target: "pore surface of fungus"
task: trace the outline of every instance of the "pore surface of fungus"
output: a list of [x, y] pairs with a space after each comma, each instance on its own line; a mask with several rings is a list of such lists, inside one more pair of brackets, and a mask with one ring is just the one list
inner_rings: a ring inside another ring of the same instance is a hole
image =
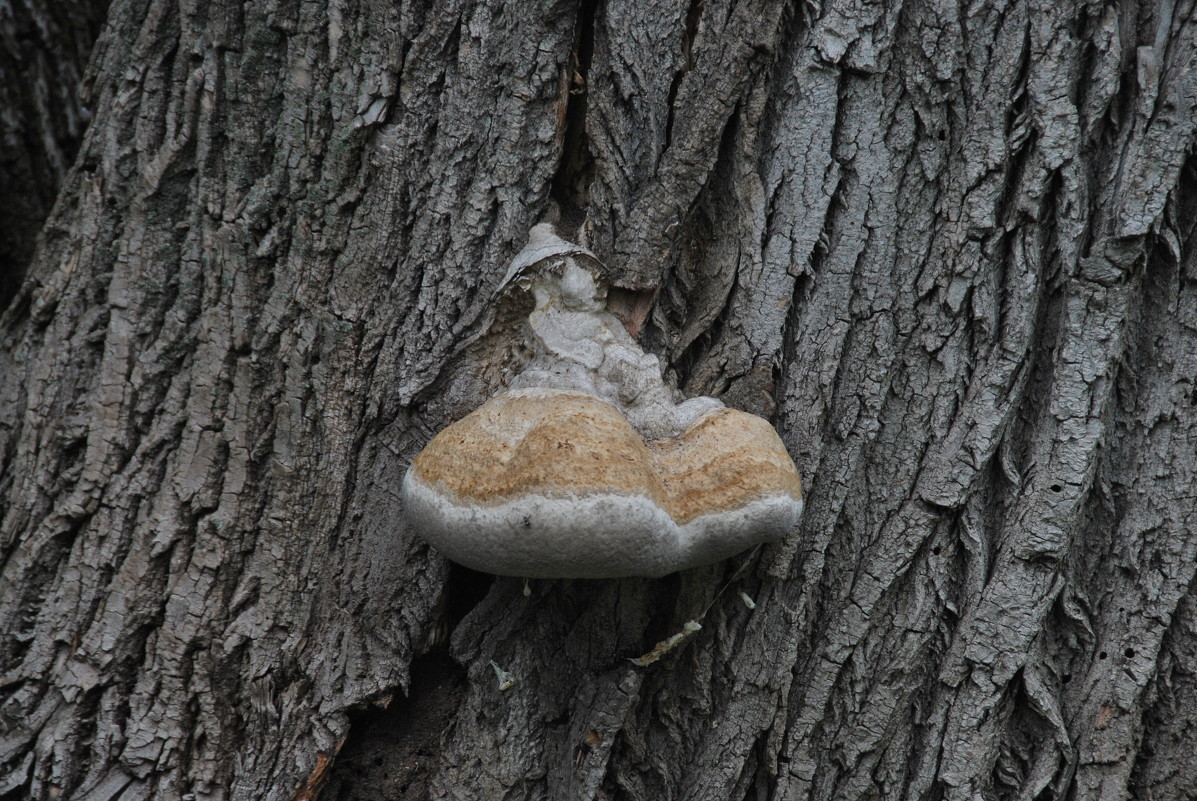
[[707, 398], [680, 399], [663, 381], [657, 357], [644, 353], [616, 317], [605, 311], [605, 291], [588, 265], [594, 257], [538, 225], [503, 283], [533, 292], [537, 303], [528, 320], [530, 356], [510, 387], [434, 437], [415, 459], [403, 482], [404, 509], [415, 531], [452, 560], [483, 572], [530, 577], [587, 578], [661, 575], [723, 559], [757, 543], [780, 539], [795, 525], [803, 508], [798, 474], [780, 438], [766, 421]]

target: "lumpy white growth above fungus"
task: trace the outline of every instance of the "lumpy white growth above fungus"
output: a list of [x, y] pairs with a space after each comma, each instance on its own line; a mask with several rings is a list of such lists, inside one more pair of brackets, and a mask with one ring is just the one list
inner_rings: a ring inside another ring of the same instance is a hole
[[760, 417], [727, 408], [713, 398], [678, 399], [663, 381], [657, 357], [643, 352], [618, 319], [606, 311], [605, 291], [590, 268], [594, 255], [557, 237], [548, 225], [534, 227], [527, 247], [517, 256], [504, 282], [533, 292], [536, 307], [529, 317], [532, 356], [510, 388], [435, 436], [414, 461], [403, 483], [404, 507], [414, 530], [449, 558], [468, 567], [494, 574], [549, 578], [656, 576], [724, 559], [754, 544], [781, 539], [796, 523], [804, 506], [795, 466], [773, 428]]

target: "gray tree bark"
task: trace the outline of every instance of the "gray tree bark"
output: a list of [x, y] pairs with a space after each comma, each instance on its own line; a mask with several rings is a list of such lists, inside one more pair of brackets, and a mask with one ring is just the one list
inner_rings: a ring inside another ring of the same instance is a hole
[[[91, 57], [93, 118], [24, 282], [0, 323], [0, 798], [134, 799], [1182, 799], [1197, 796], [1197, 163], [1197, 9], [1189, 2], [652, 2], [242, 3], [117, 0]], [[808, 484], [806, 517], [785, 543], [662, 580], [536, 581], [486, 577], [450, 566], [406, 528], [396, 494], [406, 463], [432, 434], [500, 389], [506, 343], [485, 334], [504, 267], [554, 199], [567, 226], [605, 260], [626, 312], [687, 394], [709, 394], [774, 420]], [[704, 626], [654, 665], [629, 663], [694, 618]]]

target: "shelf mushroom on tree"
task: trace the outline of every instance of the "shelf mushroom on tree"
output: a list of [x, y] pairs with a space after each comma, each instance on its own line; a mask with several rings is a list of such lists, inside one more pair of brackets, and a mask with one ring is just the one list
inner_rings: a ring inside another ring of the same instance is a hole
[[536, 304], [528, 319], [530, 358], [506, 390], [435, 436], [413, 462], [403, 482], [403, 505], [415, 531], [452, 560], [479, 571], [533, 578], [602, 578], [661, 575], [722, 560], [751, 546], [783, 538], [796, 523], [804, 507], [797, 470], [770, 423], [705, 396], [682, 401], [663, 381], [657, 357], [645, 353], [606, 306], [606, 290], [593, 267], [598, 260], [585, 249], [562, 240], [544, 223], [532, 229], [527, 247], [516, 257], [502, 286], [532, 292]]

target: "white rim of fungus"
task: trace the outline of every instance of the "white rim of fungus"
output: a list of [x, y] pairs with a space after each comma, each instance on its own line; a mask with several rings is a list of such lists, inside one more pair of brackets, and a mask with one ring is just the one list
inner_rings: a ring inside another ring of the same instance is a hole
[[417, 529], [452, 561], [488, 573], [536, 578], [607, 578], [625, 576], [655, 577], [723, 560], [754, 545], [782, 539], [798, 522], [805, 504], [784, 492], [761, 496], [736, 509], [707, 512], [681, 525], [649, 496], [617, 493], [600, 493], [548, 495], [533, 494], [492, 505], [461, 501], [444, 488], [433, 487], [409, 470], [403, 486], [407, 514]]

